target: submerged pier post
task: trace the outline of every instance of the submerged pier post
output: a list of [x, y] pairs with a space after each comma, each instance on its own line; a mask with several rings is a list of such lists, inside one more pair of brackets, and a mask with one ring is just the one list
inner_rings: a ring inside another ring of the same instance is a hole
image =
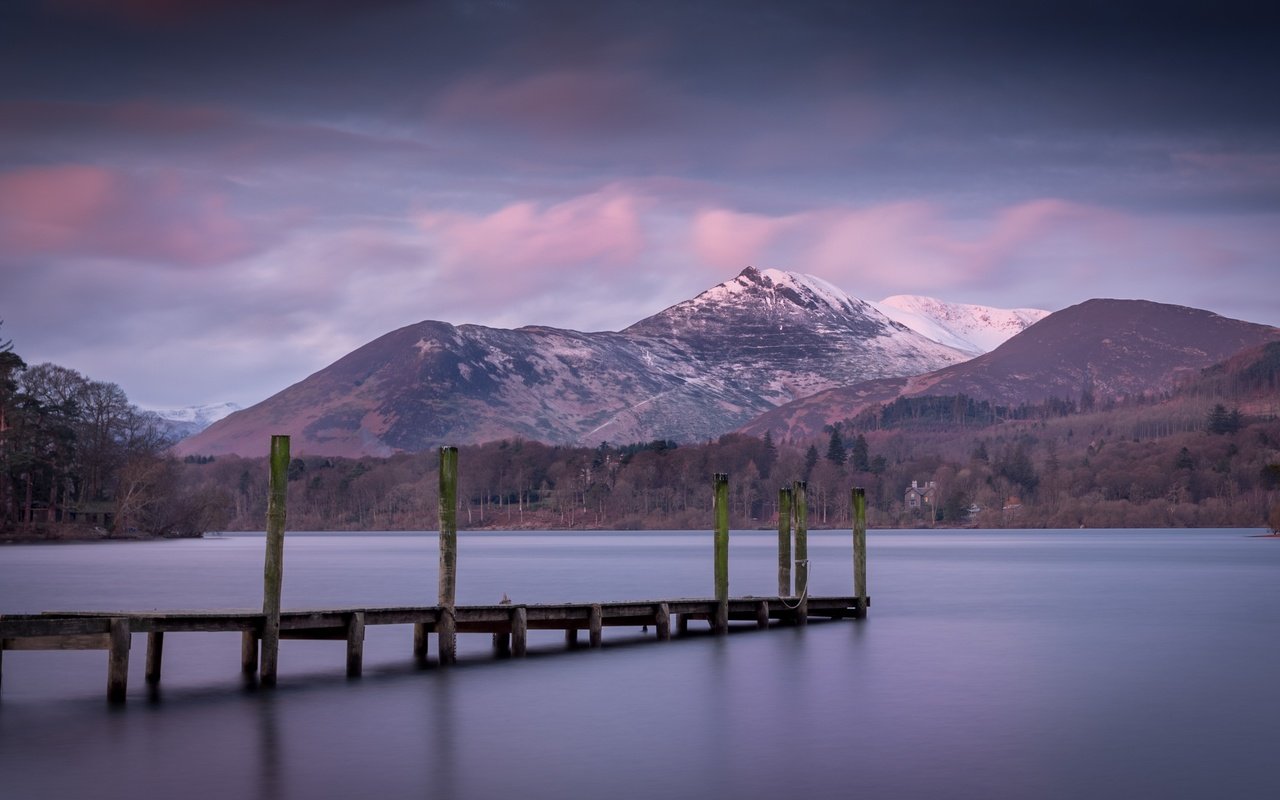
[[347, 627], [347, 677], [358, 677], [362, 674], [363, 648], [365, 633], [365, 613], [361, 611], [351, 612]]
[[791, 533], [792, 511], [792, 491], [790, 487], [781, 487], [779, 491], [777, 528], [778, 532], [778, 597], [791, 597]]
[[447, 446], [439, 449], [439, 490], [438, 495], [439, 557], [438, 603], [442, 608], [441, 620], [437, 630], [441, 665], [456, 662], [456, 619], [455, 615], [456, 587], [457, 533], [457, 447]]
[[601, 647], [602, 641], [603, 614], [601, 604], [592, 604], [589, 611], [588, 627], [589, 633], [589, 645], [592, 649]]
[[855, 487], [852, 491], [852, 507], [854, 515], [853, 540], [854, 591], [856, 607], [855, 617], [859, 619], [865, 618], [867, 613], [866, 568], [866, 500], [864, 487]]
[[713, 508], [715, 524], [714, 543], [714, 566], [715, 596], [717, 603], [715, 617], [712, 627], [718, 633], [726, 633], [728, 626], [728, 554], [729, 532], [728, 475], [723, 473], [716, 473], [713, 480], [714, 488], [714, 497]]
[[108, 686], [108, 701], [114, 704], [123, 703], [126, 698], [130, 643], [130, 632], [129, 621], [124, 618], [111, 618], [109, 625]]
[[807, 482], [797, 480], [793, 485], [793, 495], [792, 499], [795, 537], [794, 555], [795, 559], [795, 594], [799, 596], [796, 618], [798, 624], [803, 625], [807, 624], [809, 563], [807, 548]]
[[164, 632], [160, 631], [148, 632], [147, 639], [147, 645], [145, 679], [147, 684], [152, 685], [158, 684], [160, 680], [163, 654]]
[[283, 542], [286, 520], [287, 492], [287, 474], [290, 457], [290, 438], [286, 435], [273, 435], [271, 439], [269, 486], [263, 607], [264, 622], [261, 640], [261, 654], [260, 679], [263, 685], [274, 685], [276, 681], [278, 659], [282, 582]]
[[528, 630], [527, 617], [527, 610], [525, 606], [516, 606], [511, 612], [511, 650], [514, 658], [525, 658], [527, 650], [527, 634]]
[[256, 630], [244, 630], [242, 634], [242, 650], [241, 654], [242, 666], [242, 673], [248, 676], [254, 675], [257, 671], [259, 655], [259, 637]]
[[657, 608], [655, 618], [655, 626], [657, 639], [660, 641], [668, 641], [671, 637], [671, 630], [669, 605], [666, 603], [660, 603]]

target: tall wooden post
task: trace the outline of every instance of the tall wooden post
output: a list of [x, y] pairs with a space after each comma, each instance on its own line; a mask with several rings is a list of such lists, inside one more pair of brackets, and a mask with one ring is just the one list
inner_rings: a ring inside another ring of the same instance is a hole
[[792, 512], [792, 488], [783, 486], [779, 491], [778, 510], [778, 597], [791, 597], [791, 534]]
[[865, 618], [867, 610], [866, 571], [866, 502], [865, 491], [861, 486], [852, 489], [852, 507], [854, 515], [853, 541], [854, 593], [856, 600], [856, 618]]
[[728, 632], [728, 551], [729, 533], [728, 474], [718, 473], [714, 476], [714, 498], [713, 507], [715, 524], [714, 545], [714, 567], [715, 595], [717, 603], [716, 615], [712, 627], [718, 633]]
[[260, 652], [260, 680], [263, 685], [274, 685], [277, 678], [282, 582], [283, 543], [286, 520], [287, 490], [287, 473], [290, 460], [290, 438], [286, 435], [273, 435], [271, 441], [269, 494], [268, 499], [266, 553], [265, 559], [263, 609], [264, 621]]
[[809, 564], [807, 549], [807, 482], [797, 480], [793, 485], [793, 495], [792, 499], [795, 543], [794, 547], [795, 565], [795, 592], [800, 598], [797, 610], [797, 622], [802, 625], [807, 623]]
[[456, 627], [455, 623], [457, 536], [457, 447], [448, 446], [439, 448], [439, 477], [438, 510], [440, 559], [439, 564], [438, 603], [444, 610], [438, 632], [441, 664], [453, 663], [456, 659]]

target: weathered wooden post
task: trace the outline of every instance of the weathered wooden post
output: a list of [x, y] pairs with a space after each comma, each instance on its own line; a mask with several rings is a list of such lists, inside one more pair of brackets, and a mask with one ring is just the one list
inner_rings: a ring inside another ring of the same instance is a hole
[[242, 634], [242, 650], [241, 654], [242, 664], [242, 673], [251, 677], [257, 671], [259, 656], [259, 636], [256, 630], [244, 630]]
[[159, 684], [161, 674], [163, 653], [164, 631], [152, 631], [147, 634], [147, 645], [145, 679], [149, 685]]
[[795, 534], [795, 592], [799, 597], [796, 613], [797, 624], [807, 624], [809, 563], [807, 551], [807, 482], [797, 480], [793, 485], [793, 495], [792, 500]]
[[856, 618], [865, 618], [867, 610], [866, 571], [866, 500], [864, 487], [855, 487], [852, 491], [852, 508], [854, 513], [853, 540], [854, 593], [856, 598]]
[[361, 611], [355, 611], [350, 614], [347, 626], [347, 677], [359, 677], [362, 672], [363, 648], [365, 633], [365, 613]]
[[511, 616], [511, 647], [512, 655], [516, 658], [525, 658], [527, 650], [527, 633], [528, 629], [527, 618], [527, 610], [525, 606], [517, 606], [512, 609]]
[[279, 643], [282, 579], [283, 543], [286, 520], [287, 492], [287, 474], [290, 457], [290, 438], [286, 435], [273, 435], [271, 439], [270, 462], [270, 474], [267, 519], [266, 556], [264, 569], [263, 628], [261, 642], [260, 682], [269, 686], [276, 683]]
[[792, 488], [783, 486], [779, 491], [778, 512], [778, 597], [791, 597], [791, 534], [792, 512]]
[[438, 604], [441, 608], [441, 618], [437, 628], [441, 665], [456, 662], [456, 618], [455, 613], [456, 591], [457, 527], [456, 521], [457, 505], [457, 448], [452, 446], [440, 447], [439, 456], [439, 490], [438, 494], [439, 558]]
[[729, 533], [728, 474], [716, 473], [713, 480], [714, 486], [714, 495], [713, 508], [715, 524], [714, 543], [714, 568], [715, 594], [717, 605], [715, 616], [712, 626], [716, 633], [726, 633], [728, 626], [728, 553]]
[[657, 608], [655, 618], [655, 626], [657, 639], [660, 641], [668, 641], [671, 637], [671, 629], [669, 605], [666, 603], [660, 603]]
[[602, 644], [602, 638], [603, 616], [601, 604], [592, 604], [589, 611], [588, 627], [589, 635], [589, 646], [592, 648], [599, 648]]
[[130, 643], [130, 629], [128, 620], [124, 618], [111, 618], [109, 625], [108, 686], [108, 701], [114, 704], [124, 702], [126, 698]]

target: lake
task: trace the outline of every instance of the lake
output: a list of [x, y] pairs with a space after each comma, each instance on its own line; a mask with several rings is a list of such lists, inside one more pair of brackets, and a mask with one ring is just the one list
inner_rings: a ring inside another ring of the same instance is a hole
[[[368, 628], [362, 679], [346, 680], [342, 642], [281, 642], [280, 685], [270, 692], [242, 686], [238, 634], [168, 634], [163, 684], [152, 693], [142, 679], [146, 637], [134, 635], [128, 705], [107, 707], [105, 652], [6, 652], [0, 698], [0, 793], [6, 798], [878, 798], [1280, 798], [1280, 541], [1238, 530], [1118, 531], [871, 531], [867, 578], [874, 603], [868, 619], [757, 631], [752, 624], [714, 638], [696, 621], [689, 637], [657, 644], [652, 630], [605, 628], [603, 649], [565, 652], [562, 632], [530, 631], [528, 660], [491, 660], [488, 635], [459, 635], [459, 667], [415, 669], [410, 625]], [[0, 546], [0, 612], [261, 606], [263, 537], [245, 534], [197, 540]], [[712, 595], [711, 533], [463, 533], [459, 535], [458, 603], [483, 603], [623, 600]], [[430, 604], [435, 600], [436, 534], [288, 534], [285, 553], [284, 607]], [[734, 596], [775, 592], [776, 533], [733, 532], [730, 550], [730, 589]], [[848, 531], [810, 533], [812, 594], [851, 594], [851, 535]]]

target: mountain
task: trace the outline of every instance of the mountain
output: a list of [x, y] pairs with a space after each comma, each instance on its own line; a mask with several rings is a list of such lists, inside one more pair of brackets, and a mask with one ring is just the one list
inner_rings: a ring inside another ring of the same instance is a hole
[[974, 355], [979, 355], [990, 351], [1052, 312], [1039, 309], [1001, 309], [978, 305], [945, 302], [933, 298], [914, 295], [896, 295], [871, 304], [884, 315], [933, 340]]
[[1079, 401], [1087, 395], [1098, 399], [1167, 391], [1189, 376], [1246, 349], [1280, 339], [1280, 328], [1231, 319], [1198, 309], [1139, 300], [1094, 299], [1047, 316], [985, 355], [926, 374], [863, 382], [818, 393], [767, 412], [740, 429], [745, 433], [802, 439], [820, 436], [824, 426], [852, 417], [865, 408], [902, 397], [966, 395], [977, 400], [986, 400], [1009, 406], [1040, 402], [1052, 397]]
[[193, 435], [203, 430], [213, 423], [240, 409], [239, 404], [228, 402], [210, 404], [172, 409], [147, 409], [159, 418], [169, 436], [175, 440]]
[[292, 434], [294, 451], [318, 455], [385, 455], [400, 451], [418, 451], [441, 443], [466, 444], [513, 437], [572, 444], [623, 443], [659, 439], [695, 442], [726, 433], [770, 408], [825, 389], [871, 379], [921, 373], [966, 360], [968, 354], [929, 339], [888, 318], [871, 306], [812, 276], [749, 267], [734, 278], [618, 332], [588, 333], [538, 326], [510, 330], [426, 321], [390, 332], [261, 403], [231, 415], [176, 446], [178, 454], [264, 454], [272, 433]]

